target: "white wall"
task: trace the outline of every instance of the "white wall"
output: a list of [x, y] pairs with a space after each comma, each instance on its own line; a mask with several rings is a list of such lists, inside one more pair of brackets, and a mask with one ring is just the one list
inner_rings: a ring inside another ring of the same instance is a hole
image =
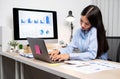
[[[2, 39], [0, 39], [0, 52], [2, 49]], [[0, 38], [2, 38], [2, 27], [0, 27]]]
[[65, 21], [65, 17], [67, 16], [69, 10], [72, 10], [73, 11], [73, 15], [74, 15], [76, 19], [75, 18], [74, 24], [73, 22], [75, 28], [78, 27], [79, 27], [79, 22], [80, 14], [83, 8], [92, 3], [92, 0], [0, 0], [0, 26], [4, 27], [3, 28], [2, 43], [3, 48], [1, 49], [4, 51], [6, 51], [8, 46], [8, 42], [13, 39], [13, 22], [12, 9], [13, 7], [26, 8], [37, 9], [48, 10], [52, 10], [57, 11], [57, 15], [58, 19], [57, 17], [58, 25], [58, 36], [59, 40], [63, 40], [63, 41], [67, 42], [69, 41], [70, 33], [70, 29], [69, 24]]

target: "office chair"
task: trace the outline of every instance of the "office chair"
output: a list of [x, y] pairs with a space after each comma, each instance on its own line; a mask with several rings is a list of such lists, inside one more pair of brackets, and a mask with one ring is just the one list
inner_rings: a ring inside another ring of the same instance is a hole
[[119, 43], [116, 56], [116, 61], [119, 62], [120, 62], [120, 43]]

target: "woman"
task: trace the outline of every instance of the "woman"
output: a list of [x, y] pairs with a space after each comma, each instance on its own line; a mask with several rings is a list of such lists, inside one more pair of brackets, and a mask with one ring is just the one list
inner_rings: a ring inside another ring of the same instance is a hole
[[[97, 6], [93, 5], [90, 5], [88, 6], [82, 11], [81, 16], [80, 22], [81, 28], [77, 30], [73, 37], [71, 42], [66, 48], [62, 48], [59, 50], [55, 50], [51, 52], [50, 53], [52, 60], [56, 61], [57, 60], [61, 61], [64, 60], [72, 59], [83, 60], [91, 60], [97, 58], [103, 59], [107, 59], [107, 51], [109, 47], [108, 48], [108, 44], [106, 38], [106, 34], [103, 23], [102, 18], [101, 12], [99, 8]], [[74, 52], [73, 54], [73, 51], [74, 49], [78, 49], [81, 51], [78, 53]]]

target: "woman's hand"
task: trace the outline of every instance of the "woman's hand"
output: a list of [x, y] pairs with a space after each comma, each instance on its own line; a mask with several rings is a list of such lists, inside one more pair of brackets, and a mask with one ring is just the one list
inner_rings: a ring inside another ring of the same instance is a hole
[[55, 49], [55, 50], [49, 52], [50, 57], [51, 56], [59, 54], [59, 50]]
[[59, 50], [55, 49], [55, 50], [49, 52], [50, 57], [51, 59], [54, 55], [58, 55], [59, 54]]
[[54, 61], [59, 61], [68, 60], [69, 58], [69, 54], [57, 54], [55, 55], [54, 55], [50, 58]]
[[69, 58], [69, 54], [61, 54], [60, 55], [59, 50], [54, 50], [50, 52], [49, 51], [50, 58], [54, 61], [59, 61], [68, 60]]

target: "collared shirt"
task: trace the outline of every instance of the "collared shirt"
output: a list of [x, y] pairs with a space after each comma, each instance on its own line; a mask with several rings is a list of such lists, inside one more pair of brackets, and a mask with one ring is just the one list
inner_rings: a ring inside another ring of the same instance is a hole
[[[97, 31], [95, 27], [93, 27], [88, 31], [82, 30], [81, 28], [77, 30], [72, 39], [72, 40], [69, 45], [65, 48], [61, 48], [60, 51], [61, 54], [68, 53], [70, 57], [70, 59], [86, 60], [88, 60], [95, 59], [97, 55], [98, 46], [97, 37]], [[74, 52], [73, 54], [73, 50], [75, 49], [79, 49], [81, 51], [78, 52]], [[107, 56], [102, 56], [105, 57]]]

